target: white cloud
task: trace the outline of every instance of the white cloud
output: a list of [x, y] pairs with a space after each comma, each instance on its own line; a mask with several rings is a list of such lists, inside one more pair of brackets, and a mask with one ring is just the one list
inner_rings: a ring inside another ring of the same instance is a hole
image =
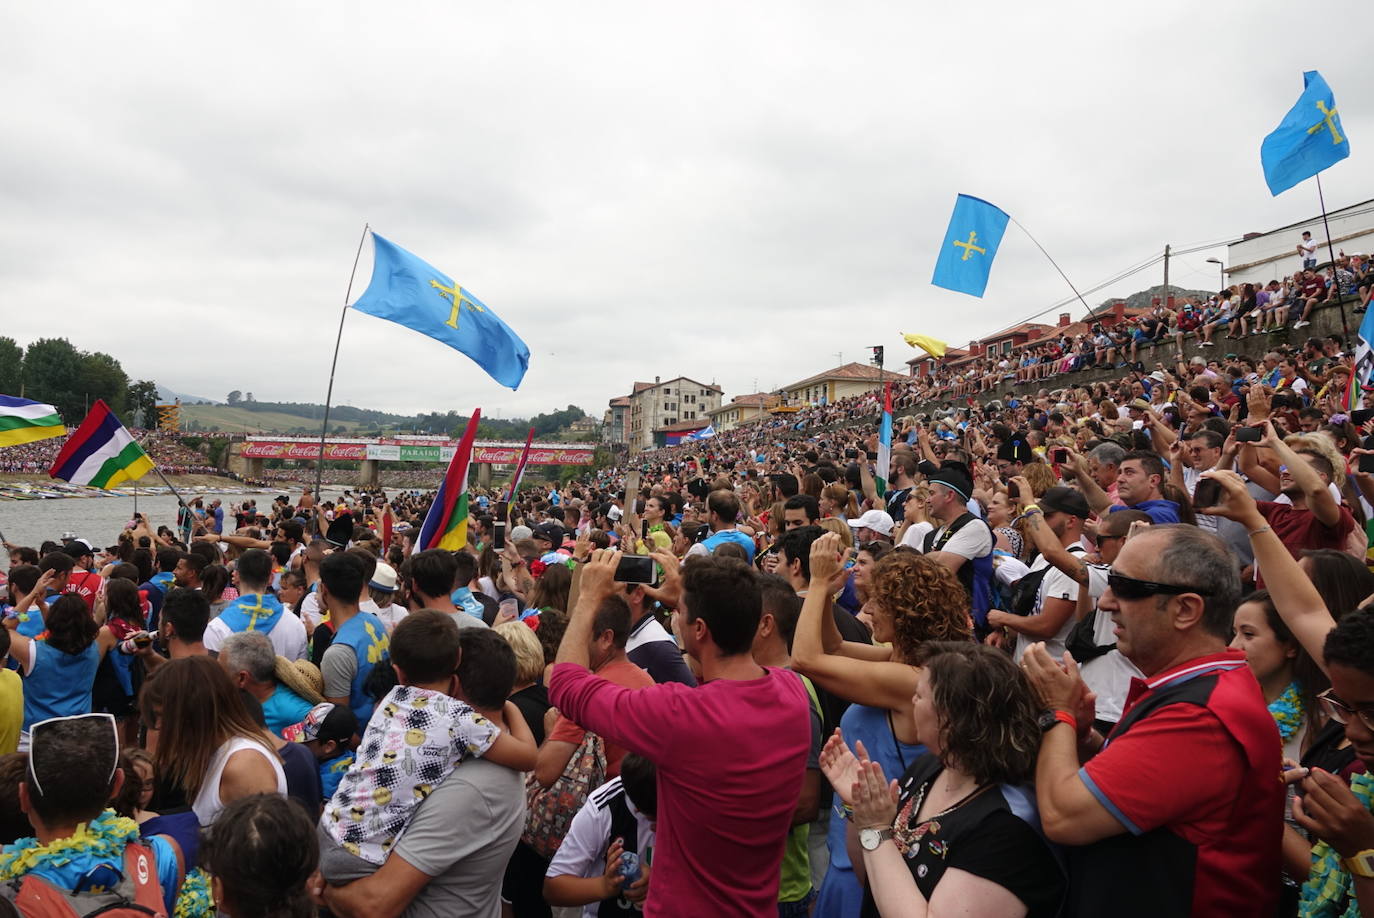
[[[531, 370], [518, 394], [501, 389], [464, 357], [397, 327], [354, 313], [346, 325], [336, 401], [406, 412], [480, 406], [508, 417], [576, 403], [596, 414], [634, 380], [681, 373], [722, 382], [728, 395], [778, 386], [885, 343], [890, 367], [909, 356], [897, 332], [918, 330], [959, 344], [1053, 304], [1069, 291], [1021, 232], [1010, 228], [984, 301], [932, 288], [929, 273], [957, 191], [998, 202], [1032, 231], [1083, 288], [1163, 248], [1272, 228], [1316, 212], [1310, 186], [1271, 199], [1259, 173], [1258, 144], [1300, 92], [1302, 69], [1318, 65], [1334, 88], [1356, 155], [1333, 169], [1325, 185], [1333, 209], [1369, 196], [1360, 138], [1374, 138], [1367, 87], [1374, 84], [1355, 4], [1144, 4], [707, 3], [684, 7], [629, 3], [484, 5], [444, 3], [12, 4], [0, 13], [0, 75], [7, 89], [5, 140], [0, 145], [0, 330], [23, 342], [54, 333], [117, 356], [132, 375], [205, 396], [250, 388], [259, 399], [321, 401], [353, 250], [364, 222], [456, 276], [530, 343]], [[1201, 254], [1174, 261], [1175, 282], [1210, 287], [1216, 276]], [[1157, 269], [1089, 298], [1092, 303], [1161, 281]], [[353, 296], [369, 276], [365, 251]]]

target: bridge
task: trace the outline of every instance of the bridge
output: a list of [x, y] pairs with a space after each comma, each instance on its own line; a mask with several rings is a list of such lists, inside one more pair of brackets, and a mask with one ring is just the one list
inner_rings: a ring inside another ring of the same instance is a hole
[[[250, 436], [231, 445], [227, 461], [229, 469], [242, 477], [257, 479], [263, 477], [263, 462], [269, 458], [299, 462], [358, 462], [360, 466], [359, 486], [369, 487], [378, 485], [380, 462], [449, 463], [458, 448], [458, 441], [447, 438], [404, 436], [385, 438], [325, 438], [322, 449], [320, 438]], [[475, 465], [475, 483], [485, 487], [491, 483], [493, 465], [515, 465], [525, 444], [506, 441], [474, 441], [471, 462]], [[588, 465], [592, 462], [596, 443], [547, 443], [533, 442], [530, 448], [529, 465]]]

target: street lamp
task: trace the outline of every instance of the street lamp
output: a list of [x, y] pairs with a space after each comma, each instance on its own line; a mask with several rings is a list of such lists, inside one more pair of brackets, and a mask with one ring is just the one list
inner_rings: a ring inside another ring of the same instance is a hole
[[1224, 264], [1221, 260], [1214, 258], [1208, 258], [1205, 262], [1215, 264], [1218, 266], [1220, 277], [1220, 289], [1225, 289], [1226, 285], [1225, 270]]

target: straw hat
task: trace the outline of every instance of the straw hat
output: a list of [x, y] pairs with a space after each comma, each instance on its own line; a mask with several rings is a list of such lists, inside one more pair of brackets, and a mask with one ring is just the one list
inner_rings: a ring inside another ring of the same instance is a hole
[[324, 700], [323, 695], [324, 681], [320, 669], [308, 660], [291, 661], [279, 655], [275, 658], [275, 676], [277, 680], [303, 699], [313, 704], [319, 704]]

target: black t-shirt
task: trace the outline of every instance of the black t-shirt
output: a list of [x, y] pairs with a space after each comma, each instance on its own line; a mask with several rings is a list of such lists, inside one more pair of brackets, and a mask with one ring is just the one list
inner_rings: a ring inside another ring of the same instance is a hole
[[[991, 786], [957, 808], [925, 823], [925, 832], [917, 839], [912, 831], [898, 832], [896, 837], [913, 839], [905, 861], [921, 893], [928, 902], [946, 870], [956, 868], [998, 884], [1018, 897], [1028, 908], [1028, 918], [1053, 918], [1058, 914], [1066, 889], [1065, 876], [1047, 844], [1035, 828], [1014, 813], [1011, 800], [1024, 800], [1028, 812], [1035, 800], [1031, 787]], [[919, 793], [936, 779], [943, 767], [936, 756], [928, 753], [915, 761], [898, 783], [901, 790], [898, 819], [914, 830], [922, 826], [915, 818]], [[870, 890], [865, 888], [863, 918], [876, 918], [879, 914]]]
[[544, 716], [551, 706], [546, 687], [539, 683], [535, 683], [511, 695], [508, 700], [515, 704], [522, 714], [534, 737], [536, 745], [542, 745], [545, 739]]

